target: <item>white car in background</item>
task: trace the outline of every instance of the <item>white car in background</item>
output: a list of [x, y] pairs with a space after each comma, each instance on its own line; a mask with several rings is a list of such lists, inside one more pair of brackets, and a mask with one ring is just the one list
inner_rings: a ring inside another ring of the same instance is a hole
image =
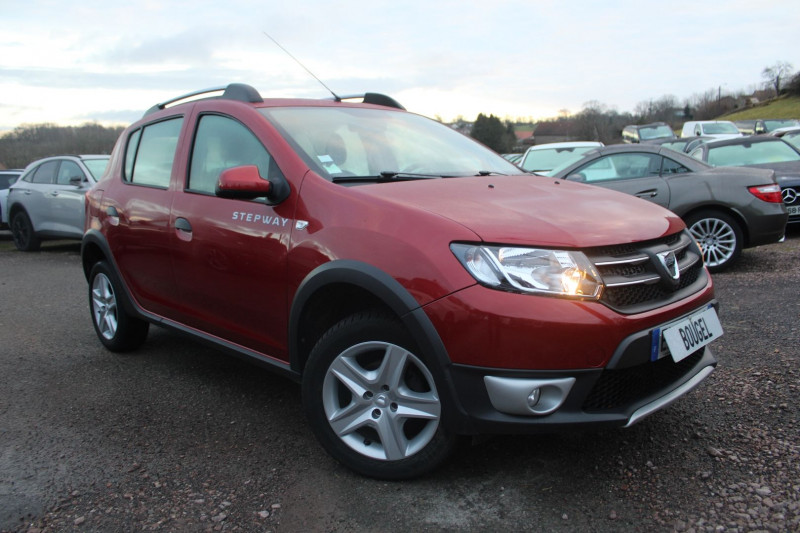
[[9, 188], [19, 177], [23, 171], [22, 169], [9, 169], [7, 170], [0, 170], [0, 229], [5, 229], [8, 225], [8, 216], [7, 201]]
[[549, 175], [554, 170], [567, 165], [581, 158], [583, 154], [596, 148], [605, 146], [602, 142], [586, 141], [577, 141], [575, 142], [558, 142], [532, 146], [528, 148], [521, 159], [516, 164], [524, 170], [543, 175]]
[[688, 121], [683, 126], [681, 134], [681, 138], [702, 136], [707, 137], [711, 137], [718, 140], [735, 138], [744, 136], [732, 121]]

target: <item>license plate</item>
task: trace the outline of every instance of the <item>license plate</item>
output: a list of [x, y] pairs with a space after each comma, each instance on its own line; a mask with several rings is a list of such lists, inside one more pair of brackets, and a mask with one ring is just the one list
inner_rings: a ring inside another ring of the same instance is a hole
[[668, 355], [672, 357], [673, 361], [678, 362], [697, 350], [708, 344], [723, 334], [722, 327], [714, 308], [710, 306], [704, 310], [690, 316], [668, 324], [652, 331], [651, 361], [655, 361]]
[[787, 206], [787, 210], [789, 215], [800, 215], [800, 206]]

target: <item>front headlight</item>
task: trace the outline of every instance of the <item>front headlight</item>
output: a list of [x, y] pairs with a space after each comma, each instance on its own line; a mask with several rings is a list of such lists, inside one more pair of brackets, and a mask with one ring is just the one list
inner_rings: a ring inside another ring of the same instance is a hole
[[601, 278], [596, 270], [583, 253], [574, 251], [498, 246], [488, 246], [453, 243], [450, 248], [462, 264], [479, 283], [495, 289], [526, 293], [533, 293], [587, 299], [599, 299], [603, 286]]

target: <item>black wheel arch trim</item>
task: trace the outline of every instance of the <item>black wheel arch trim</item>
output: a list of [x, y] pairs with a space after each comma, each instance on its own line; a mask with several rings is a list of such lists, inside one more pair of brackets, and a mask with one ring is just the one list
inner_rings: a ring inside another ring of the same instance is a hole
[[310, 272], [300, 284], [292, 301], [288, 326], [288, 350], [291, 368], [298, 373], [302, 371], [303, 362], [299, 347], [299, 327], [304, 308], [317, 291], [331, 284], [351, 284], [370, 293], [386, 305], [399, 319], [419, 348], [434, 359], [431, 370], [445, 389], [439, 394], [447, 394], [449, 400], [445, 404], [449, 409], [448, 424], [459, 433], [473, 433], [469, 419], [458, 398], [451, 374], [452, 363], [443, 342], [433, 324], [421, 306], [405, 288], [392, 276], [375, 266], [361, 261], [343, 259], [329, 262], [319, 266]]

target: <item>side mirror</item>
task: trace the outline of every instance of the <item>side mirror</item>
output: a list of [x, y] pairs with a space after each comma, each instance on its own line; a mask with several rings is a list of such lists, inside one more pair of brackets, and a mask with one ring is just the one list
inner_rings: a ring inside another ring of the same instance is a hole
[[285, 180], [270, 181], [261, 177], [258, 167], [254, 165], [247, 165], [227, 169], [221, 172], [215, 190], [216, 196], [224, 198], [250, 200], [257, 198], [265, 198], [273, 204], [283, 201], [289, 194], [289, 187]]
[[582, 182], [586, 182], [586, 178], [584, 174], [580, 173], [576, 173], [568, 175], [566, 179], [570, 181]]
[[73, 176], [69, 178], [69, 184], [73, 186], [80, 187], [82, 187], [81, 186], [83, 182], [83, 178], [80, 176]]

